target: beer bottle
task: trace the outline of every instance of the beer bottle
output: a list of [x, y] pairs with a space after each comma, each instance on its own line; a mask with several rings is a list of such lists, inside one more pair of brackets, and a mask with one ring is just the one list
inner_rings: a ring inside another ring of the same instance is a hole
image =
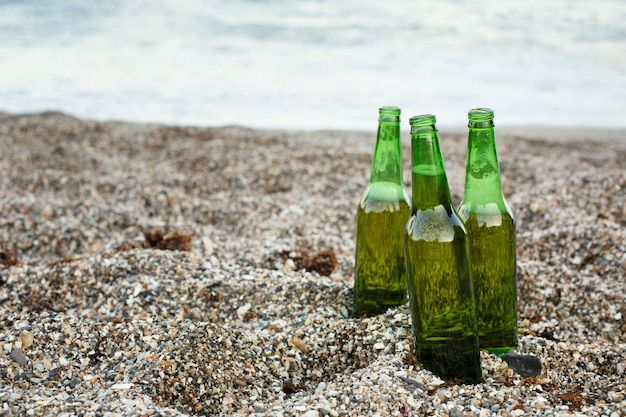
[[417, 359], [424, 367], [442, 378], [458, 380], [469, 383], [481, 382], [482, 376], [476, 328], [475, 309], [470, 264], [468, 241], [465, 229], [453, 206], [435, 124], [436, 118], [432, 115], [423, 115], [410, 118], [412, 146], [412, 197], [411, 216], [407, 224], [404, 240], [410, 307], [414, 333]]
[[516, 248], [516, 226], [514, 218], [502, 192], [501, 179], [496, 148], [492, 109], [477, 108], [469, 111], [469, 130], [464, 195], [458, 211], [465, 224], [469, 238], [477, 317], [477, 326], [480, 347], [496, 353], [504, 353], [517, 346]]
[[370, 179], [360, 201], [357, 212], [356, 251], [354, 287], [354, 303], [353, 312], [355, 316], [374, 315], [384, 312], [389, 308], [401, 305], [407, 302], [405, 265], [402, 240], [404, 231], [410, 212], [409, 201], [403, 185], [402, 154], [400, 136], [400, 109], [391, 105], [379, 108], [379, 123]]

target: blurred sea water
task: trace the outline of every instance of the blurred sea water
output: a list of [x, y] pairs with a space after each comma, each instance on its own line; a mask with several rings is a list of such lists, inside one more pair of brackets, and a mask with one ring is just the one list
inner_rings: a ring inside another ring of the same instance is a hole
[[366, 0], [280, 0], [118, 0], [98, 1], [72, 0], [0, 0], [0, 110], [15, 113], [60, 110], [83, 118], [211, 126], [235, 124], [266, 128], [375, 130], [378, 106], [395, 104], [403, 109], [403, 121], [414, 114], [435, 113], [441, 126], [464, 126], [469, 108], [483, 106], [494, 108], [497, 125], [626, 128], [626, 0], [539, 0], [517, 1], [493, 0], [452, 0], [397, 2]]

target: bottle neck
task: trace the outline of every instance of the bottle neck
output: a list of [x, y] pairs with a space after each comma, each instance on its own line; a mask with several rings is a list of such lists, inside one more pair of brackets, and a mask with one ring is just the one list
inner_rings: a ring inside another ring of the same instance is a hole
[[427, 127], [413, 128], [411, 133], [412, 139], [412, 211], [427, 209], [431, 209], [439, 205], [451, 206], [451, 196], [444, 165], [439, 143], [437, 131], [434, 126]]
[[397, 121], [391, 121], [381, 120], [379, 123], [376, 144], [372, 164], [370, 183], [381, 182], [389, 182], [401, 185], [403, 184], [402, 173], [402, 158], [400, 134], [400, 123], [398, 118]]
[[479, 124], [475, 126], [470, 122], [469, 129], [465, 183], [463, 203], [470, 203], [478, 205], [483, 205], [495, 203], [499, 204], [504, 201], [502, 192], [501, 179], [497, 154], [493, 124]]

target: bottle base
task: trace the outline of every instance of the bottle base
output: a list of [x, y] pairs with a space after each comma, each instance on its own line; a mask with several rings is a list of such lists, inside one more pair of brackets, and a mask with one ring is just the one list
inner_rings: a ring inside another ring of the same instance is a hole
[[498, 354], [503, 354], [518, 348], [518, 339], [516, 333], [512, 332], [508, 332], [510, 334], [506, 334], [507, 332], [500, 332], [492, 334], [479, 334], [479, 345], [481, 349], [484, 349], [491, 353]]
[[353, 317], [372, 316], [384, 313], [390, 308], [395, 308], [403, 305], [407, 303], [408, 299], [406, 290], [396, 291], [390, 291], [373, 290], [369, 291], [363, 291], [358, 294], [355, 294], [355, 298], [353, 308]]
[[424, 368], [445, 379], [457, 381], [468, 384], [484, 383], [482, 376], [482, 369], [480, 363], [480, 355], [475, 337], [465, 337], [461, 339], [457, 338], [443, 340], [439, 338], [435, 341], [424, 341], [419, 347], [416, 343], [417, 359]]
[[481, 347], [481, 349], [484, 349], [490, 353], [498, 355], [500, 355], [508, 353], [513, 350], [517, 348], [513, 347]]

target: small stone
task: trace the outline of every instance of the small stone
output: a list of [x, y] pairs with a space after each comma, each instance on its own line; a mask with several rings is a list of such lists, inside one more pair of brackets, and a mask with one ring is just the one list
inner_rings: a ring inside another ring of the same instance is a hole
[[39, 363], [38, 363], [36, 364], [35, 365], [35, 369], [39, 372], [44, 372], [45, 370], [45, 368], [43, 364]]
[[316, 410], [310, 410], [308, 411], [301, 416], [303, 417], [321, 417], [321, 413]]
[[[208, 237], [204, 237], [203, 239], [202, 237], [202, 242], [205, 249], [206, 254], [210, 254], [214, 253], [214, 245], [213, 241], [209, 238]], [[206, 268], [202, 268], [205, 269], [211, 269], [211, 265], [210, 262], [206, 262], [205, 265], [208, 263], [210, 267]]]
[[294, 261], [290, 258], [286, 260], [283, 268], [283, 272], [288, 273], [286, 274], [292, 273], [296, 271], [296, 266]]
[[500, 356], [502, 360], [506, 361], [510, 368], [512, 369], [524, 378], [540, 375], [542, 370], [542, 365], [541, 361], [538, 357], [530, 355], [522, 355], [514, 353], [507, 353]]
[[77, 377], [73, 377], [69, 382], [68, 384], [70, 388], [74, 389], [81, 381], [81, 379]]
[[237, 309], [237, 314], [240, 316], [245, 316], [245, 314], [249, 312], [251, 308], [252, 307], [250, 303], [246, 303], [246, 304], [242, 306]]
[[14, 402], [15, 402], [22, 399], [22, 394], [18, 392], [19, 393], [13, 393], [9, 394], [9, 398], [8, 396], [9, 401]]
[[22, 344], [22, 348], [25, 349], [29, 348], [33, 344], [34, 340], [34, 338], [33, 334], [29, 331], [24, 330], [20, 333], [19, 338]]
[[374, 346], [373, 346], [375, 350], [382, 350], [386, 347], [385, 346], [384, 344], [379, 342], [379, 343], [374, 344]]
[[122, 391], [127, 390], [133, 387], [133, 383], [119, 383], [111, 386], [111, 390], [112, 389], [116, 391]]
[[410, 387], [419, 389], [423, 391], [427, 391], [428, 389], [425, 385], [413, 379], [406, 377], [402, 376], [398, 376], [402, 381]]
[[202, 297], [207, 293], [208, 287], [207, 285], [204, 285], [200, 287], [195, 296], [199, 298]]
[[10, 355], [11, 359], [17, 363], [21, 366], [26, 365], [27, 361], [28, 361], [22, 350], [23, 349], [16, 348], [11, 351]]
[[304, 353], [308, 353], [309, 351], [308, 347], [306, 346], [305, 342], [300, 339], [296, 337], [292, 337], [290, 340], [291, 343], [299, 350]]

